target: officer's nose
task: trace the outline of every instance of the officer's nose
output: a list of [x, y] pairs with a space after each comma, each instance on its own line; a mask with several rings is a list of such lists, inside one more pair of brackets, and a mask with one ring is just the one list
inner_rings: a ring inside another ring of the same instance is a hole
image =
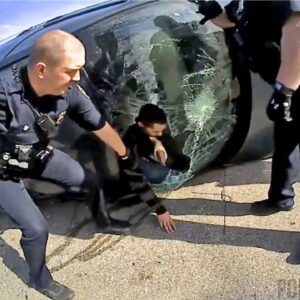
[[80, 71], [78, 70], [75, 74], [72, 79], [72, 81], [79, 81], [80, 79]]

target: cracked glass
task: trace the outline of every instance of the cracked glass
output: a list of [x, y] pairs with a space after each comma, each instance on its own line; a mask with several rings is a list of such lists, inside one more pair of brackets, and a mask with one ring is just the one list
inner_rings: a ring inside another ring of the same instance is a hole
[[144, 4], [136, 8], [124, 11], [116, 16], [102, 21], [81, 31], [78, 35], [87, 44], [94, 45], [87, 48], [87, 60], [86, 71], [98, 93], [103, 94], [106, 100], [101, 103], [105, 106], [106, 114], [113, 125], [122, 133], [133, 123], [141, 106], [149, 102], [157, 104], [165, 110], [172, 135], [185, 154], [191, 158], [191, 167], [185, 174], [171, 170], [162, 184], [155, 186], [159, 190], [164, 191], [173, 189], [178, 187], [216, 159], [222, 148], [232, 133], [236, 119], [235, 110], [232, 100], [238, 88], [234, 86], [232, 78], [232, 66], [224, 36], [223, 31], [209, 22], [203, 26], [199, 24], [201, 16], [195, 13], [196, 9], [195, 5], [186, 1], [173, 1], [171, 6], [166, 0], [154, 3]]

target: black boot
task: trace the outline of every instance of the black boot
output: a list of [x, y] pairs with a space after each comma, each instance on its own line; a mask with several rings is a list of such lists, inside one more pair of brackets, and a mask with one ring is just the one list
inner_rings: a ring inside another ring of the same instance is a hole
[[107, 210], [105, 198], [102, 190], [99, 191], [99, 196], [95, 197], [94, 202], [92, 205], [92, 213], [95, 219], [98, 226], [100, 232], [106, 233], [119, 234], [129, 234], [130, 232], [130, 228], [131, 224], [127, 221], [117, 220], [110, 217]]
[[254, 215], [269, 215], [282, 211], [291, 211], [294, 207], [294, 201], [293, 199], [289, 199], [278, 201], [273, 201], [269, 199], [265, 199], [265, 200], [254, 202], [251, 206], [251, 210]]
[[67, 287], [62, 284], [61, 284], [54, 280], [52, 280], [47, 288], [42, 289], [33, 287], [34, 288], [41, 293], [51, 299], [56, 300], [69, 300], [73, 299], [75, 295], [74, 291]]

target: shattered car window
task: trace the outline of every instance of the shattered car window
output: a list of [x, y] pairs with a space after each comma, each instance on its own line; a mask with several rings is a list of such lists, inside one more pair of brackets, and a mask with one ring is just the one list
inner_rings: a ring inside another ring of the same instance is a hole
[[164, 182], [156, 187], [161, 190], [170, 190], [179, 186], [214, 160], [232, 133], [236, 118], [232, 101], [234, 91], [232, 87], [232, 67], [223, 32], [209, 22], [204, 26], [199, 24], [200, 16], [195, 13], [195, 6], [185, 1], [176, 1], [170, 5], [166, 2], [145, 5], [139, 8], [123, 12], [118, 17], [102, 21], [80, 33], [80, 38], [87, 40], [92, 39], [96, 46], [87, 50], [87, 71], [92, 82], [99, 92], [104, 94], [108, 100], [109, 115], [114, 126], [122, 133], [132, 124], [142, 105], [149, 102], [157, 104], [165, 110], [168, 118], [168, 124], [172, 135], [181, 146], [184, 153], [191, 158], [191, 165], [188, 173], [182, 173], [171, 171]]

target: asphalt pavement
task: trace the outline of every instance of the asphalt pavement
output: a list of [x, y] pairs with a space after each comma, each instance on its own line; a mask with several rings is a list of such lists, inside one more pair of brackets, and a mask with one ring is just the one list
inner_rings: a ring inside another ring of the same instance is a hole
[[[62, 202], [58, 200], [41, 200], [38, 204], [50, 224], [50, 234], [47, 251], [47, 261], [55, 279], [76, 290], [76, 299], [87, 300], [102, 300], [189, 299], [202, 300], [257, 299], [261, 300], [276, 299], [300, 299], [300, 265], [297, 258], [297, 243], [300, 247], [300, 210], [299, 206], [290, 212], [282, 212], [267, 216], [255, 216], [251, 214], [250, 204], [255, 201], [265, 199], [269, 185], [271, 162], [267, 160], [247, 163], [207, 172], [193, 179], [183, 187], [166, 195], [165, 203], [176, 221], [177, 231], [169, 235], [160, 229], [154, 215], [146, 213], [144, 206], [136, 206], [130, 209], [113, 212], [115, 217], [130, 218], [135, 225], [131, 235], [125, 236], [110, 235], [98, 233], [87, 208], [80, 202]], [[47, 299], [34, 290], [27, 287], [28, 271], [19, 243], [20, 232], [4, 214], [0, 214], [0, 299], [6, 300], [33, 299]], [[300, 196], [300, 184], [296, 183], [295, 192]]]

